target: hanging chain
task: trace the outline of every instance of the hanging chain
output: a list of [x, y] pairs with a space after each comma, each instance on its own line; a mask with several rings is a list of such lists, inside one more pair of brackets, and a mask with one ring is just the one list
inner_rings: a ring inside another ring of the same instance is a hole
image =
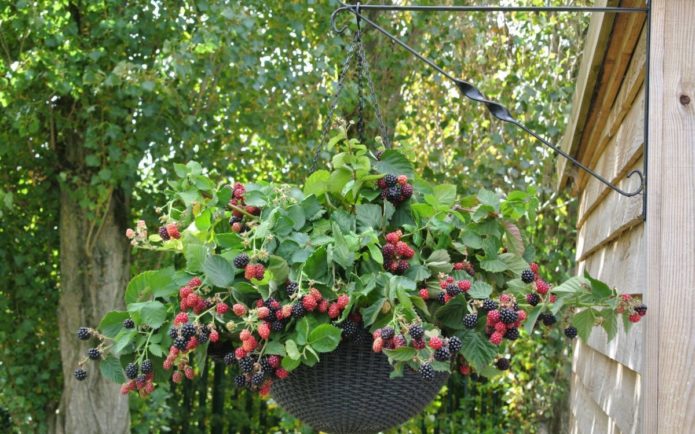
[[361, 37], [358, 41], [358, 59], [361, 61], [367, 81], [370, 99], [375, 111], [375, 116], [377, 120], [380, 133], [385, 146], [388, 150], [392, 147], [389, 137], [387, 128], [382, 118], [380, 107], [378, 103], [369, 65], [365, 52], [364, 45]]
[[[363, 46], [361, 25], [359, 16], [357, 19], [357, 26], [356, 43], [358, 48], [357, 52], [357, 73], [358, 95], [358, 114], [357, 127], [358, 137], [361, 143], [366, 143], [365, 124], [364, 113], [365, 105], [365, 101], [363, 89], [364, 89], [364, 69], [363, 67], [364, 63], [363, 50], [358, 49]], [[358, 2], [356, 7], [359, 12], [360, 3]]]

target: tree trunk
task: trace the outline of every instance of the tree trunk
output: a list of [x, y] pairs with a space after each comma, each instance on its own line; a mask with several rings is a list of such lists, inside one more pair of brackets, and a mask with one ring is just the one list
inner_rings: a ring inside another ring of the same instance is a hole
[[127, 397], [119, 393], [120, 386], [100, 376], [97, 362], [89, 361], [85, 364], [88, 374], [88, 379], [80, 383], [73, 377], [73, 371], [84, 357], [88, 348], [96, 346], [96, 340], [79, 341], [75, 333], [80, 326], [96, 327], [102, 317], [107, 311], [123, 306], [123, 294], [129, 278], [129, 245], [124, 234], [127, 222], [127, 202], [117, 189], [113, 192], [106, 209], [97, 209], [100, 219], [92, 221], [67, 188], [62, 186], [59, 224], [60, 252], [61, 294], [58, 311], [61, 356], [64, 379], [64, 387], [56, 423], [55, 432], [59, 434], [119, 434], [129, 432], [130, 423]]

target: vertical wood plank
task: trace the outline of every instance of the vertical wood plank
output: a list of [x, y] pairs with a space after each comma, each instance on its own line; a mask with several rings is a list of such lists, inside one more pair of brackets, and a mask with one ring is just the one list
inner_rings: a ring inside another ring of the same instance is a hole
[[692, 295], [695, 288], [695, 51], [695, 2], [691, 0], [653, 0], [652, 5], [651, 75], [650, 96], [652, 109], [649, 120], [649, 195], [647, 220], [648, 286], [646, 301], [651, 306], [647, 320], [646, 365], [644, 395], [645, 433], [691, 433], [695, 422], [695, 363], [695, 335], [690, 330], [695, 319], [695, 299]]

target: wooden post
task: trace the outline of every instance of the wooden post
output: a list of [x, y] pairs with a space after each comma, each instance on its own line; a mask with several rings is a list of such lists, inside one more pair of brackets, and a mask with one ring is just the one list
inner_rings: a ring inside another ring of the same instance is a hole
[[695, 430], [695, 335], [693, 328], [695, 318], [695, 0], [652, 0], [651, 66], [649, 134], [647, 236], [647, 286], [646, 301], [649, 306], [649, 313], [646, 319], [646, 364], [643, 387], [644, 432], [664, 434], [691, 433]]

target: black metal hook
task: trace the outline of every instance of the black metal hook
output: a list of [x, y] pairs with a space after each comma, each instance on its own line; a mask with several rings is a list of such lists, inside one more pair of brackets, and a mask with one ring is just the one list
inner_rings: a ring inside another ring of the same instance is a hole
[[[331, 16], [331, 28], [338, 34], [344, 33], [348, 26], [336, 27], [336, 16], [343, 11], [349, 11], [357, 17], [358, 21], [362, 20], [438, 72], [453, 82], [464, 96], [474, 101], [485, 105], [489, 112], [497, 119], [514, 125], [533, 137], [592, 176], [612, 190], [626, 197], [631, 197], [642, 193], [645, 188], [645, 176], [640, 170], [634, 170], [628, 174], [627, 178], [637, 174], [641, 183], [635, 191], [629, 192], [621, 189], [561, 149], [530, 129], [514, 118], [506, 107], [499, 103], [485, 98], [481, 91], [470, 83], [453, 76], [432, 61], [376, 23], [360, 13], [360, 5], [349, 5], [339, 1], [341, 6], [334, 11]], [[579, 8], [573, 9], [555, 8], [559, 11], [571, 11], [618, 12], [616, 7], [609, 11], [604, 8]], [[366, 5], [362, 8], [385, 10], [406, 10], [402, 7], [390, 9], [383, 5]], [[632, 8], [625, 12], [648, 12], [648, 10]], [[444, 7], [430, 8], [426, 10], [449, 10]], [[554, 8], [537, 8], [537, 11], [550, 10]], [[422, 10], [411, 8], [407, 10]]]

